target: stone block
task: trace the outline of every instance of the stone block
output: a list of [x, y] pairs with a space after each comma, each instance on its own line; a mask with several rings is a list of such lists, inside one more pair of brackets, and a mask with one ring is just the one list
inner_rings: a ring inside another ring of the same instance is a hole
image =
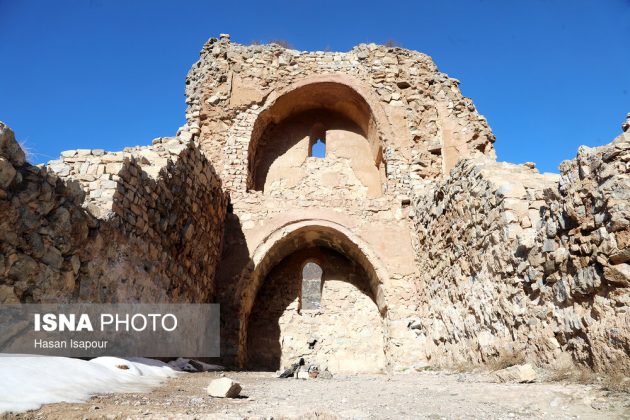
[[537, 378], [537, 374], [533, 368], [530, 364], [519, 365], [511, 366], [507, 368], [497, 371], [493, 372], [493, 376], [500, 382], [507, 382], [528, 383], [535, 382]]
[[239, 383], [227, 377], [212, 380], [207, 389], [207, 393], [211, 396], [221, 398], [234, 398], [238, 397], [242, 389]]
[[123, 167], [123, 163], [108, 163], [106, 166], [105, 172], [109, 174], [117, 174], [121, 171]]

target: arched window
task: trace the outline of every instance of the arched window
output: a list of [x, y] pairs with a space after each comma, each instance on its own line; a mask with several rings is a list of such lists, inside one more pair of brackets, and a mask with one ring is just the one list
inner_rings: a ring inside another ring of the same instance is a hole
[[323, 271], [321, 267], [316, 263], [311, 261], [306, 263], [303, 267], [302, 272], [301, 303], [301, 310], [319, 310], [321, 303], [321, 286]]

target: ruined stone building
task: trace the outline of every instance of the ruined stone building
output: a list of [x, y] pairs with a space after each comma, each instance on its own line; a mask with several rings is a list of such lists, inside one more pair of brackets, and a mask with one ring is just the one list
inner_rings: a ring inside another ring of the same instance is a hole
[[293, 51], [277, 45], [238, 45], [224, 35], [207, 42], [186, 78], [186, 123], [173, 138], [156, 138], [151, 146], [127, 148], [121, 152], [72, 150], [43, 166], [28, 165], [8, 126], [0, 125], [0, 302], [204, 302], [221, 304], [221, 363], [243, 368], [278, 370], [301, 357], [337, 372], [373, 372], [414, 367], [419, 364], [484, 363], [507, 354], [522, 354], [536, 363], [551, 363], [565, 353], [577, 363], [603, 370], [630, 368], [630, 133], [627, 122], [621, 135], [609, 145], [595, 148], [580, 147], [576, 159], [562, 163], [559, 174], [541, 174], [530, 164], [496, 163], [491, 130], [470, 99], [462, 97], [457, 81], [438, 71], [431, 58], [418, 52], [370, 44], [358, 46], [346, 53]]

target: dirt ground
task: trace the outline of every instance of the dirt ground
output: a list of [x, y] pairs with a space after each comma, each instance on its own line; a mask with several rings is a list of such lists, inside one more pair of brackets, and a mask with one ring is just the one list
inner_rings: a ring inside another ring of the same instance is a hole
[[522, 418], [537, 419], [630, 419], [630, 393], [611, 393], [590, 385], [553, 383], [507, 384], [491, 383], [492, 379], [486, 375], [425, 372], [391, 375], [348, 376], [329, 379], [278, 379], [274, 373], [252, 372], [226, 372], [224, 375], [240, 382], [243, 388], [240, 399], [220, 399], [207, 396], [206, 389], [208, 383], [222, 374], [215, 372], [188, 374], [169, 380], [162, 386], [147, 394], [117, 394], [96, 396], [82, 404], [63, 403], [47, 405], [40, 409], [8, 418], [31, 419], [147, 419], [158, 418], [181, 419], [279, 419], [287, 418], [322, 419], [350, 418], [355, 419], [467, 419], [471, 418], [508, 419]]

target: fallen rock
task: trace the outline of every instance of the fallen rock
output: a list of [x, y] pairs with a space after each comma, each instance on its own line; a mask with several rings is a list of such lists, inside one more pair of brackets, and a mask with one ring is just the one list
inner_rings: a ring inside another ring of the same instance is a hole
[[332, 373], [326, 369], [320, 372], [319, 373], [318, 378], [321, 379], [332, 379], [333, 377]]
[[508, 382], [529, 383], [533, 382], [537, 379], [537, 375], [533, 367], [529, 364], [524, 364], [522, 365], [517, 365], [513, 366], [494, 372], [493, 375], [499, 382]]
[[237, 397], [242, 389], [239, 383], [229, 378], [224, 377], [218, 379], [212, 380], [208, 387], [207, 391], [210, 396], [222, 398], [233, 398]]

